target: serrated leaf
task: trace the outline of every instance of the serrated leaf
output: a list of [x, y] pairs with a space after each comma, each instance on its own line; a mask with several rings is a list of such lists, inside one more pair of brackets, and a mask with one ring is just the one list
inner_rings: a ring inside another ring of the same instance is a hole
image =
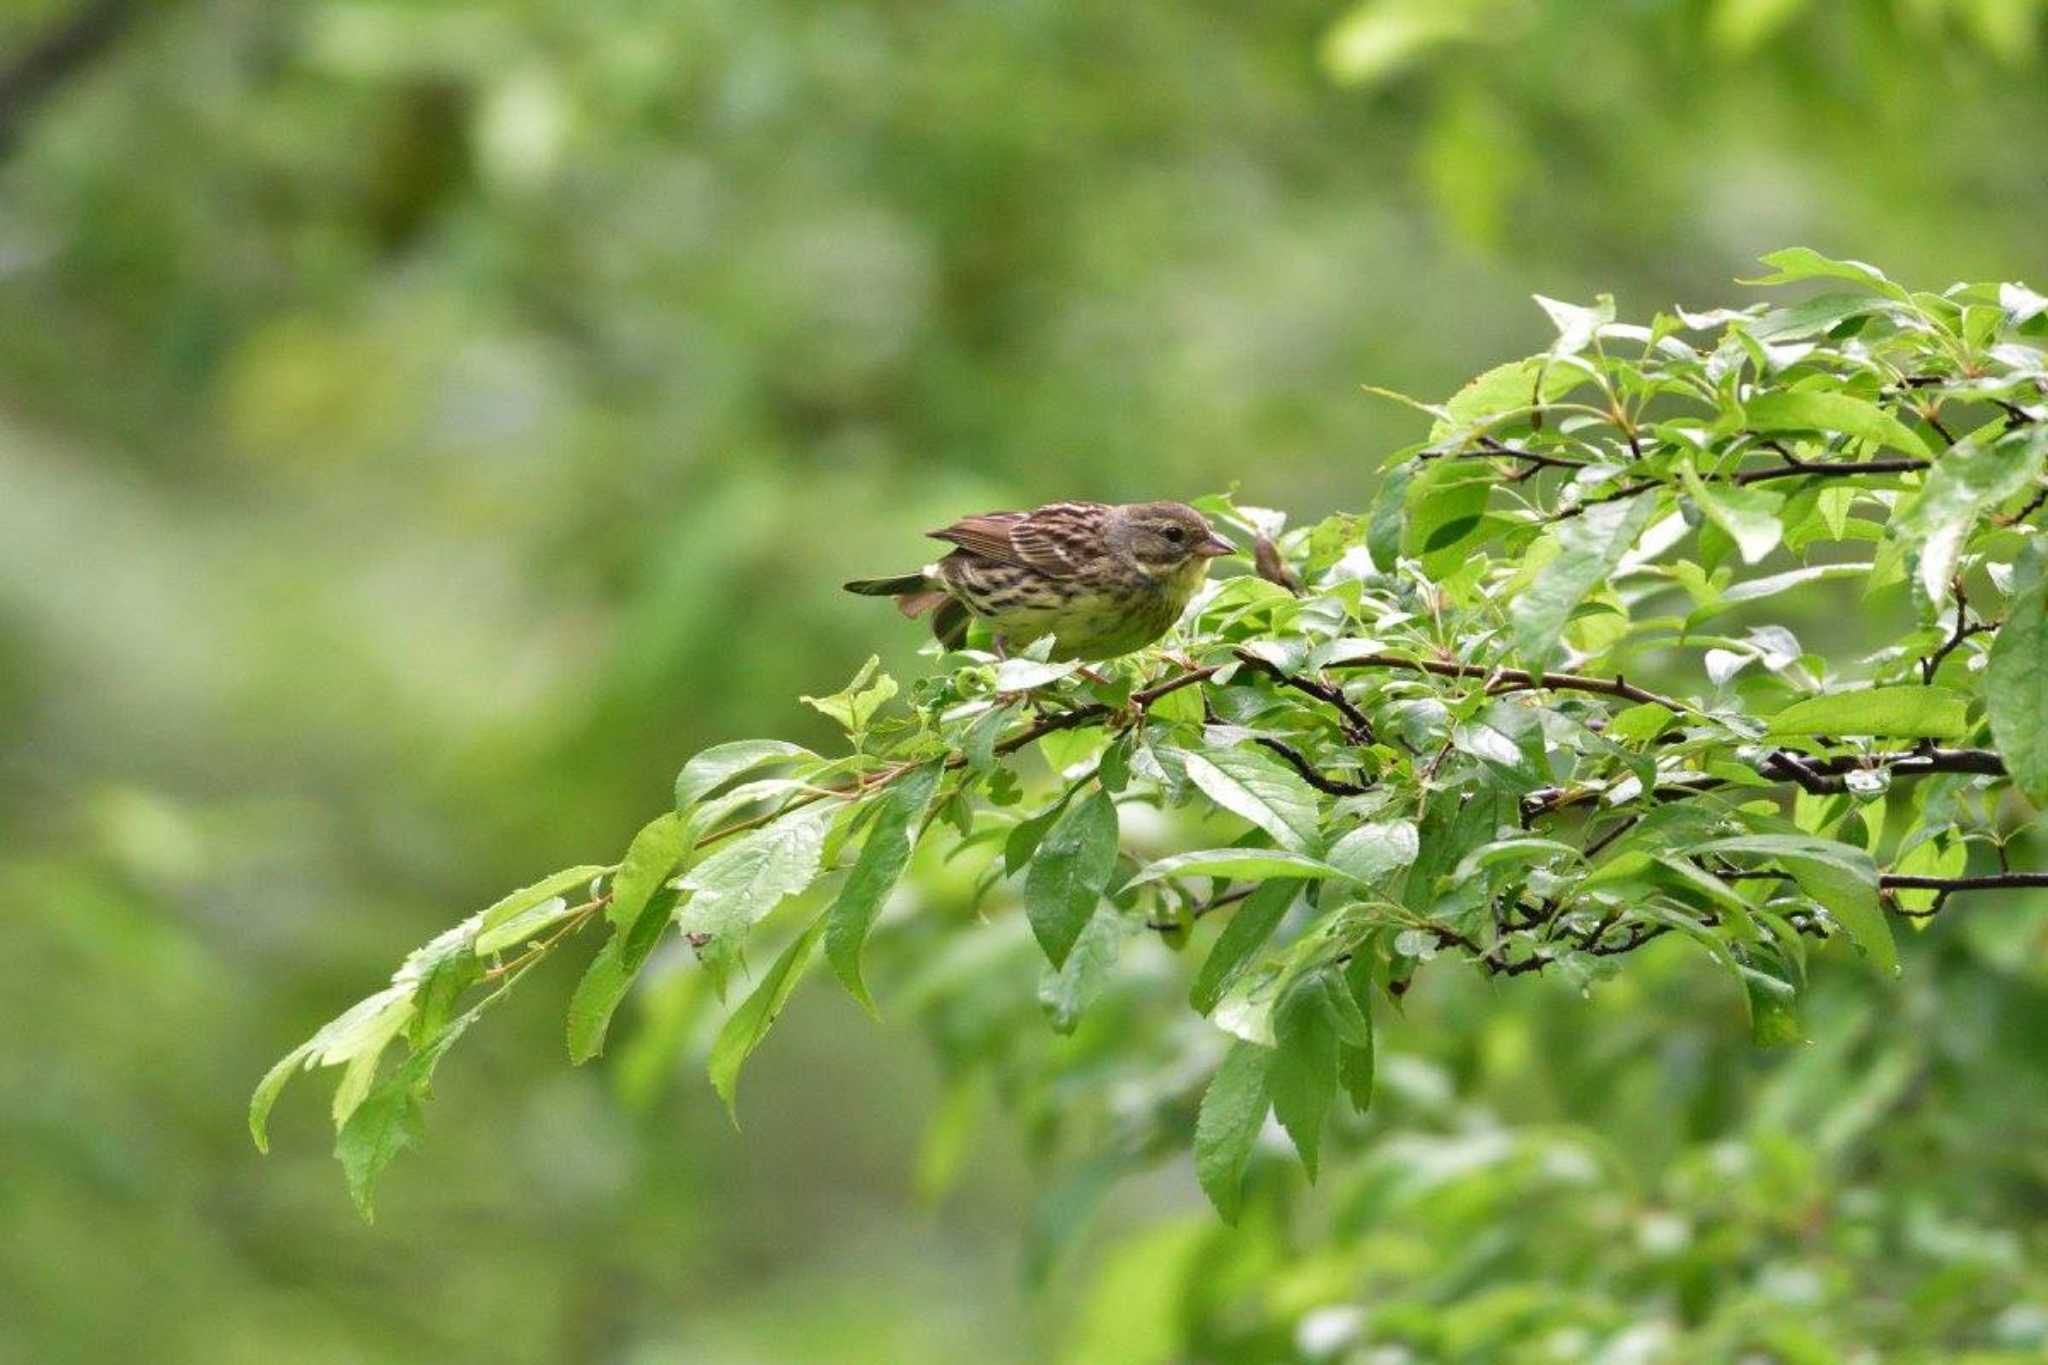
[[1025, 692], [1064, 679], [1084, 667], [1080, 661], [1048, 662], [1019, 657], [1003, 659], [997, 666], [994, 685], [999, 693]]
[[571, 905], [564, 897], [556, 896], [525, 909], [491, 929], [477, 934], [475, 951], [480, 955], [489, 956], [537, 937], [550, 927], [580, 912], [582, 907]]
[[692, 894], [677, 910], [677, 925], [687, 934], [708, 936], [721, 956], [729, 956], [746, 930], [774, 909], [787, 896], [803, 892], [818, 875], [826, 829], [835, 813], [832, 803], [823, 801], [796, 809], [718, 849], [697, 863], [683, 879], [682, 889]]
[[1132, 929], [1122, 917], [1113, 913], [1091, 915], [1064, 963], [1057, 969], [1046, 967], [1038, 992], [1038, 999], [1054, 1032], [1063, 1036], [1072, 1034], [1084, 1012], [1092, 1005], [1112, 979], [1123, 943]]
[[1400, 554], [1419, 561], [1428, 575], [1440, 578], [1458, 567], [1468, 549], [1487, 535], [1485, 514], [1496, 480], [1467, 466], [1439, 460], [1420, 469], [1410, 479], [1403, 492], [1403, 518]]
[[1759, 259], [1776, 268], [1773, 275], [1739, 281], [1744, 284], [1773, 285], [1815, 278], [1839, 278], [1852, 280], [1895, 300], [1904, 301], [1910, 297], [1907, 290], [1893, 282], [1881, 271], [1860, 261], [1828, 258], [1809, 248], [1797, 247], [1767, 253]]
[[1199, 1014], [1208, 1015], [1275, 931], [1301, 888], [1298, 879], [1276, 876], [1264, 881], [1234, 910], [1198, 972], [1190, 992], [1190, 1004]]
[[[1375, 936], [1369, 935], [1353, 947], [1350, 960], [1342, 966], [1339, 989], [1333, 996], [1338, 1006], [1340, 1046], [1339, 1078], [1355, 1110], [1361, 1114], [1368, 1112], [1374, 1092], [1376, 1063], [1371, 1001]], [[1347, 1028], [1346, 1019], [1356, 1020]], [[1351, 1009], [1343, 1008], [1348, 998]]]
[[1742, 403], [1746, 427], [1760, 433], [1799, 431], [1844, 434], [1925, 459], [1932, 455], [1922, 438], [1891, 414], [1873, 403], [1844, 393], [1812, 390], [1774, 390], [1751, 397]]
[[1679, 467], [1682, 482], [1695, 504], [1711, 522], [1722, 529], [1735, 543], [1744, 563], [1756, 563], [1769, 555], [1780, 543], [1784, 530], [1781, 516], [1784, 500], [1781, 496], [1764, 490], [1724, 485], [1710, 485], [1703, 481], [1688, 460]]
[[[495, 936], [498, 929], [513, 918], [551, 899], [573, 890], [583, 889], [596, 878], [613, 869], [601, 865], [583, 865], [564, 869], [505, 896], [481, 913], [477, 925], [478, 941]], [[477, 948], [478, 952], [489, 952], [493, 949]]]
[[745, 740], [713, 746], [690, 759], [679, 773], [675, 786], [675, 808], [680, 813], [729, 780], [773, 763], [800, 761], [818, 762], [818, 755], [801, 746], [777, 740]]
[[737, 1128], [736, 1089], [741, 1069], [777, 1019], [811, 959], [825, 931], [827, 917], [822, 913], [781, 953], [754, 989], [728, 1018], [712, 1044], [708, 1068], [712, 1085], [723, 1101], [732, 1121]]
[[1794, 878], [1804, 893], [1829, 911], [1884, 975], [1898, 974], [1897, 952], [1889, 924], [1879, 902], [1877, 872], [1869, 856], [1862, 849], [1834, 841], [1793, 835], [1759, 834], [1713, 840], [1697, 845], [1691, 852], [1738, 852], [1771, 857]]
[[248, 1125], [254, 1144], [260, 1152], [268, 1152], [267, 1119], [277, 1099], [288, 1082], [309, 1063], [313, 1044], [309, 1041], [298, 1046], [275, 1063], [259, 1082], [251, 1098], [248, 1116]]
[[2034, 484], [2048, 456], [2048, 431], [2035, 430], [1983, 445], [1969, 438], [1959, 441], [1934, 464], [1919, 495], [1899, 510], [1895, 524], [1906, 537], [1918, 543], [1917, 580], [1930, 603], [1943, 603], [1965, 546], [1979, 519], [2000, 503]]
[[1298, 878], [1316, 880], [1349, 877], [1345, 871], [1325, 861], [1279, 850], [1235, 849], [1199, 850], [1170, 856], [1149, 864], [1132, 877], [1128, 884], [1133, 886], [1174, 876], [1199, 876], [1233, 879]]
[[1956, 739], [1968, 733], [1967, 697], [1945, 687], [1896, 685], [1830, 693], [1797, 701], [1771, 717], [1766, 734], [1770, 736], [1879, 736], [1903, 738]]
[[859, 854], [828, 914], [825, 945], [828, 960], [848, 991], [871, 1013], [876, 1009], [861, 975], [861, 953], [876, 915], [910, 860], [916, 833], [934, 796], [943, 770], [942, 763], [926, 763], [897, 780], [880, 800], [880, 808]]
[[899, 686], [889, 674], [879, 672], [879, 656], [871, 656], [847, 686], [837, 693], [821, 697], [801, 696], [802, 702], [832, 719], [858, 740], [864, 734], [871, 719], [880, 706], [896, 695]]
[[[1546, 357], [1538, 356], [1494, 366], [1463, 386], [1444, 404], [1445, 414], [1431, 429], [1428, 440], [1433, 444], [1443, 442], [1497, 415], [1560, 399], [1587, 380], [1582, 369], [1546, 364]], [[1375, 550], [1375, 563], [1381, 563]]]
[[1225, 1224], [1235, 1224], [1241, 1208], [1243, 1172], [1269, 1107], [1268, 1073], [1273, 1050], [1258, 1044], [1237, 1040], [1231, 1046], [1204, 1095], [1198, 1114], [1193, 1149], [1197, 1179]]
[[684, 818], [672, 810], [650, 822], [639, 831], [629, 845], [612, 880], [611, 898], [606, 908], [606, 919], [616, 927], [633, 924], [650, 898], [673, 873], [686, 851], [688, 832]]
[[1510, 602], [1509, 613], [1518, 652], [1530, 667], [1540, 671], [1560, 651], [1565, 622], [1587, 593], [1606, 580], [1651, 520], [1657, 500], [1648, 494], [1589, 506], [1580, 516], [1565, 521], [1549, 532], [1558, 549], [1538, 572], [1533, 583]]
[[1320, 971], [1297, 982], [1282, 997], [1274, 1009], [1275, 1049], [1268, 1072], [1273, 1112], [1295, 1145], [1311, 1182], [1317, 1177], [1321, 1130], [1337, 1088], [1338, 1042], [1326, 975]]
[[1328, 850], [1325, 861], [1360, 883], [1371, 883], [1413, 863], [1419, 850], [1419, 836], [1415, 825], [1409, 820], [1395, 819], [1364, 823], [1341, 836]]
[[1311, 853], [1320, 841], [1319, 804], [1314, 790], [1294, 771], [1261, 749], [1241, 746], [1207, 752], [1184, 751], [1182, 756], [1189, 779], [1215, 804], [1265, 830], [1284, 848], [1297, 853]]
[[611, 1019], [664, 933], [679, 901], [676, 892], [663, 888], [647, 901], [632, 925], [615, 931], [590, 962], [571, 997], [567, 1011], [566, 1030], [568, 1051], [573, 1064], [581, 1064], [602, 1053]]
[[384, 1169], [401, 1151], [420, 1145], [424, 1139], [422, 1103], [429, 1094], [433, 1072], [452, 1044], [463, 1035], [484, 1010], [504, 996], [500, 990], [454, 1020], [434, 1038], [415, 1051], [351, 1112], [337, 1130], [335, 1154], [343, 1167], [351, 1195], [364, 1221], [374, 1221], [374, 1189]]
[[1096, 908], [1114, 870], [1118, 844], [1118, 822], [1114, 801], [1098, 788], [1072, 805], [1038, 845], [1027, 869], [1023, 896], [1027, 918], [1041, 947], [1055, 968], [1062, 966]]
[[1615, 315], [1614, 299], [1609, 295], [1599, 295], [1593, 307], [1570, 304], [1538, 294], [1533, 298], [1550, 318], [1559, 334], [1550, 351], [1552, 358], [1561, 358], [1577, 354], [1592, 344], [1601, 327], [1613, 322]]
[[2048, 559], [2037, 540], [2029, 550], [2036, 569], [2030, 585], [2016, 592], [2010, 600], [2006, 619], [1993, 642], [1985, 670], [1985, 697], [1992, 733], [2014, 784], [2038, 810], [2048, 810], [2048, 573], [2038, 571]]

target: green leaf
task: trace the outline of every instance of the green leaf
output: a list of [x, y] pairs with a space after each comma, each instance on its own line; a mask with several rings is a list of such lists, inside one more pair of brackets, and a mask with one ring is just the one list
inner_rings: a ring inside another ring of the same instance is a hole
[[1537, 574], [1534, 582], [1508, 604], [1517, 651], [1532, 669], [1541, 670], [1559, 651], [1564, 627], [1573, 610], [1593, 588], [1604, 582], [1651, 520], [1657, 499], [1648, 494], [1589, 506], [1580, 516], [1565, 521], [1548, 533], [1558, 549]]
[[248, 1124], [253, 1141], [259, 1152], [268, 1152], [267, 1118], [284, 1087], [300, 1071], [309, 1065], [314, 1044], [309, 1040], [288, 1053], [269, 1069], [252, 1094], [248, 1117]]
[[1770, 857], [1795, 879], [1802, 891], [1831, 914], [1885, 975], [1896, 975], [1899, 969], [1896, 948], [1889, 924], [1879, 902], [1876, 868], [1864, 850], [1839, 842], [1794, 835], [1758, 834], [1714, 840], [1697, 845], [1691, 852], [1745, 853]]
[[[1550, 365], [1543, 355], [1494, 366], [1466, 384], [1444, 404], [1445, 416], [1432, 427], [1428, 437], [1432, 444], [1445, 442], [1503, 413], [1517, 411], [1561, 398], [1587, 380], [1583, 370], [1575, 367]], [[1375, 564], [1381, 563], [1375, 550]]]
[[1956, 739], [1968, 733], [1967, 697], [1948, 688], [1916, 685], [1894, 685], [1831, 693], [1799, 700], [1770, 718], [1768, 736], [1826, 735], [1880, 736], [1904, 738]]
[[1066, 678], [1084, 666], [1080, 661], [1048, 662], [1019, 657], [1003, 659], [997, 666], [994, 685], [999, 693], [1025, 692]]
[[487, 931], [479, 932], [475, 941], [475, 951], [480, 955], [488, 956], [536, 938], [547, 929], [581, 911], [584, 907], [571, 905], [564, 897], [557, 896], [529, 907]]
[[1063, 964], [1058, 969], [1046, 968], [1038, 993], [1039, 1002], [1055, 1032], [1063, 1036], [1072, 1034], [1082, 1016], [1110, 982], [1130, 927], [1122, 916], [1112, 913], [1092, 914]]
[[1268, 1069], [1273, 1112], [1293, 1140], [1311, 1182], [1317, 1177], [1321, 1130], [1338, 1084], [1338, 1041], [1327, 973], [1316, 972], [1295, 983], [1277, 1003], [1273, 1017], [1276, 1046]]
[[1229, 919], [1198, 972], [1190, 993], [1190, 1004], [1199, 1014], [1208, 1015], [1280, 924], [1300, 889], [1300, 882], [1290, 877], [1274, 876], [1264, 881], [1231, 912]]
[[1372, 883], [1413, 863], [1419, 850], [1418, 831], [1411, 821], [1396, 819], [1364, 823], [1344, 834], [1328, 850], [1326, 861], [1360, 883]]
[[357, 1106], [337, 1135], [335, 1155], [342, 1164], [352, 1198], [365, 1222], [374, 1221], [374, 1189], [384, 1169], [401, 1151], [421, 1145], [424, 1140], [424, 1122], [421, 1099], [407, 1087], [387, 1084]]
[[1028, 920], [1041, 947], [1056, 968], [1062, 965], [1096, 908], [1114, 870], [1118, 846], [1118, 818], [1113, 800], [1099, 788], [1073, 804], [1039, 844], [1027, 869], [1023, 898]]
[[680, 898], [674, 890], [662, 889], [647, 901], [632, 925], [615, 931], [593, 958], [573, 992], [567, 1011], [567, 1046], [572, 1062], [581, 1065], [603, 1052], [610, 1021], [666, 929]]
[[393, 1070], [392, 1074], [353, 1110], [337, 1132], [335, 1153], [344, 1170], [351, 1196], [365, 1221], [374, 1221], [374, 1189], [383, 1171], [399, 1153], [424, 1141], [422, 1103], [429, 1094], [433, 1073], [443, 1056], [485, 1010], [505, 995], [501, 989], [455, 1020]]
[[681, 888], [694, 894], [677, 911], [678, 925], [687, 934], [708, 936], [721, 958], [729, 957], [746, 930], [775, 908], [785, 897], [804, 891], [818, 874], [826, 829], [835, 813], [833, 803], [821, 801], [795, 810], [705, 856], [685, 877]]
[[1950, 583], [1972, 531], [1983, 514], [2032, 485], [2039, 476], [2048, 453], [2048, 430], [2033, 430], [1985, 445], [1965, 437], [1934, 463], [1918, 496], [1899, 510], [1895, 523], [1902, 533], [1919, 544], [1917, 578], [1929, 602], [1938, 604], [1947, 600]]
[[2036, 569], [2031, 584], [2015, 593], [1991, 649], [1985, 671], [1985, 697], [1992, 733], [2014, 784], [2038, 810], [2048, 810], [2048, 573], [2039, 571], [2048, 558], [2039, 539], [2028, 550]]
[[802, 696], [802, 701], [835, 721], [857, 740], [863, 736], [874, 713], [898, 692], [898, 684], [887, 674], [878, 674], [879, 656], [871, 656], [847, 686], [839, 692], [825, 697]]
[[1319, 805], [1315, 791], [1291, 768], [1259, 749], [1243, 745], [1204, 753], [1184, 751], [1182, 755], [1188, 777], [1214, 804], [1260, 827], [1286, 849], [1305, 854], [1317, 848], [1320, 838]]
[[676, 811], [682, 813], [711, 791], [733, 778], [771, 764], [798, 761], [818, 761], [817, 755], [801, 746], [777, 740], [747, 740], [718, 745], [700, 752], [686, 763], [676, 779], [674, 798]]
[[[1375, 1046], [1371, 1002], [1374, 938], [1370, 935], [1353, 947], [1350, 960], [1343, 966], [1339, 987], [1333, 994], [1339, 1021], [1339, 1078], [1355, 1110], [1362, 1115], [1369, 1110], [1375, 1085]], [[1353, 1026], [1345, 1027], [1346, 1019], [1356, 1020]]]
[[1225, 1223], [1235, 1225], [1241, 1206], [1243, 1173], [1269, 1106], [1268, 1074], [1273, 1052], [1268, 1048], [1240, 1039], [1232, 1044], [1201, 1102], [1194, 1140], [1194, 1164], [1200, 1185]]
[[827, 916], [825, 947], [829, 963], [852, 996], [873, 1014], [875, 1006], [862, 978], [861, 953], [874, 919], [910, 860], [915, 836], [936, 791], [943, 769], [941, 762], [926, 763], [897, 780], [880, 800], [880, 809], [859, 854]]
[[1654, 739], [1675, 723], [1676, 717], [1668, 708], [1653, 702], [1646, 702], [1625, 708], [1611, 717], [1604, 732], [1606, 738], [1617, 743], [1643, 743]]
[[611, 898], [606, 910], [606, 919], [616, 927], [633, 924], [645, 904], [675, 870], [685, 853], [688, 836], [685, 820], [672, 810], [650, 822], [637, 833], [626, 851], [612, 880]]
[[[507, 895], [483, 911], [478, 921], [477, 938], [480, 943], [487, 938], [495, 938], [500, 926], [549, 900], [572, 890], [578, 890], [612, 869], [602, 865], [583, 865], [564, 869]], [[478, 947], [477, 952], [487, 953], [495, 949]]]
[[1790, 985], [1753, 970], [1742, 973], [1751, 1019], [1752, 1041], [1760, 1048], [1787, 1047], [1806, 1040], [1805, 1026], [1798, 1007], [1796, 993]]
[[1760, 341], [1780, 344], [1819, 335], [1851, 319], [1898, 311], [1892, 303], [1863, 294], [1829, 292], [1788, 307], [1773, 310], [1745, 324], [1750, 335]]
[[1844, 434], [1904, 452], [1924, 459], [1933, 455], [1921, 438], [1891, 414], [1872, 403], [1843, 393], [1811, 390], [1773, 390], [1750, 397], [1742, 404], [1746, 427], [1760, 433], [1803, 431]]
[[1589, 307], [1569, 304], [1540, 295], [1532, 296], [1550, 318], [1559, 335], [1550, 352], [1551, 358], [1561, 358], [1577, 354], [1592, 344], [1601, 327], [1613, 322], [1615, 317], [1614, 301], [1611, 295], [1598, 295], [1595, 306]]
[[1769, 555], [1780, 542], [1784, 529], [1780, 516], [1784, 501], [1781, 496], [1764, 490], [1725, 485], [1710, 485], [1702, 481], [1688, 460], [1680, 465], [1679, 470], [1685, 488], [1703, 514], [1734, 541], [1745, 563], [1756, 563]]
[[[1858, 261], [1830, 259], [1808, 248], [1798, 247], [1767, 253], [1759, 259], [1777, 269], [1771, 276], [1738, 281], [1745, 284], [1774, 285], [1816, 278], [1839, 278], [1851, 280], [1895, 300], [1904, 301], [1909, 298], [1908, 291], [1890, 280], [1881, 270]], [[1763, 3], [1767, 0], [1743, 0], [1749, 4]]]
[[742, 1066], [776, 1021], [810, 961], [826, 929], [827, 916], [821, 913], [779, 956], [748, 997], [731, 1013], [712, 1044], [708, 1066], [711, 1083], [725, 1104], [732, 1121], [737, 1128], [736, 1089]]
[[1391, 572], [1401, 554], [1405, 523], [1405, 499], [1407, 490], [1417, 471], [1427, 467], [1410, 459], [1387, 470], [1374, 494], [1366, 540], [1367, 551], [1376, 569], [1382, 573]]
[[1149, 864], [1130, 879], [1131, 886], [1175, 876], [1194, 875], [1227, 879], [1299, 878], [1316, 880], [1348, 877], [1349, 873], [1322, 860], [1283, 851], [1230, 848], [1198, 851], [1169, 856]]
[[1443, 577], [1461, 564], [1468, 548], [1484, 539], [1488, 531], [1484, 516], [1496, 479], [1472, 466], [1438, 460], [1415, 473], [1404, 490], [1404, 517], [1400, 554], [1418, 560], [1430, 577]]

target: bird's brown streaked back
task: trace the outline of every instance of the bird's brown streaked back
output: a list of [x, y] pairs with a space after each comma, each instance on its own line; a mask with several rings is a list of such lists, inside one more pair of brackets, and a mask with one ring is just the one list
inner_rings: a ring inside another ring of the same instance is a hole
[[1061, 501], [1027, 511], [995, 511], [967, 517], [929, 534], [957, 548], [918, 574], [848, 583], [849, 592], [894, 596], [907, 615], [938, 608], [934, 628], [950, 645], [964, 636], [965, 612], [986, 619], [1000, 646], [1021, 646], [1049, 634], [1055, 636], [1055, 657], [1106, 658], [1149, 644], [1170, 628], [1204, 576], [1207, 560], [1233, 550], [1194, 508], [1175, 501], [1117, 505]]

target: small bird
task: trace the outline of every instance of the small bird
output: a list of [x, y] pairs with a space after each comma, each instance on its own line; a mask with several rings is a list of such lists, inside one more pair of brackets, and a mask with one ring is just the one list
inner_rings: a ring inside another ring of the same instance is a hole
[[987, 620], [999, 653], [1053, 635], [1052, 659], [1104, 660], [1139, 649], [1162, 636], [1177, 620], [1206, 574], [1208, 560], [1235, 551], [1194, 508], [1178, 502], [1161, 501], [1119, 505], [1058, 501], [1027, 512], [1001, 511], [967, 517], [929, 535], [960, 547], [916, 573], [848, 582], [844, 589], [855, 594], [894, 597], [901, 612], [912, 618], [931, 612], [934, 635], [950, 649], [962, 646], [971, 616]]

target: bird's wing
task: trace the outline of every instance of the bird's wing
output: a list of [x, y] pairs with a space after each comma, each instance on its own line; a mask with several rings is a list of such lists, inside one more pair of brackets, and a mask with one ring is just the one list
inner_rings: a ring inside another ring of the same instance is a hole
[[965, 517], [948, 526], [928, 533], [934, 538], [950, 542], [974, 555], [1001, 562], [1019, 564], [1023, 562], [1012, 542], [1012, 530], [1028, 515], [1020, 512], [997, 511]]
[[981, 557], [1028, 568], [1052, 578], [1072, 577], [1093, 554], [1108, 508], [1096, 503], [1052, 503], [1026, 513], [996, 512], [968, 517], [932, 534]]

